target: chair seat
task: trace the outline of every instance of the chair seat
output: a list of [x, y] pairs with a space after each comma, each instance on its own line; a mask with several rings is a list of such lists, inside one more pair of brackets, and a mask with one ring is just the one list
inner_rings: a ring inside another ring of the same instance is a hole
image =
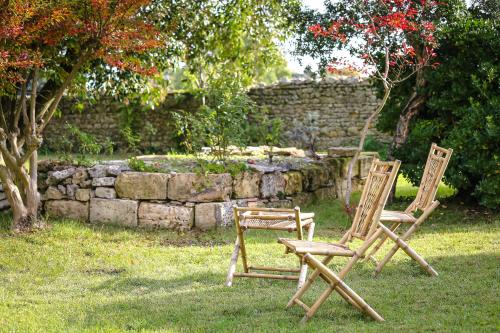
[[[241, 215], [240, 226], [244, 229], [260, 229], [273, 230], [296, 231], [297, 227], [294, 215], [285, 213], [279, 213], [273, 212], [272, 216], [282, 215], [283, 219], [265, 219], [266, 215], [269, 216], [269, 214], [262, 213], [260, 214], [255, 214], [255, 212], [246, 212]], [[307, 226], [313, 222], [314, 213], [300, 213], [301, 223], [301, 227]]]
[[417, 219], [412, 215], [412, 214], [399, 211], [393, 211], [383, 210], [381, 214], [380, 222], [389, 222], [408, 223], [415, 223]]
[[356, 253], [347, 247], [343, 245], [323, 242], [315, 242], [303, 240], [292, 240], [283, 238], [279, 238], [278, 242], [283, 244], [290, 250], [295, 253], [302, 254], [307, 253], [319, 255], [329, 255], [351, 257]]

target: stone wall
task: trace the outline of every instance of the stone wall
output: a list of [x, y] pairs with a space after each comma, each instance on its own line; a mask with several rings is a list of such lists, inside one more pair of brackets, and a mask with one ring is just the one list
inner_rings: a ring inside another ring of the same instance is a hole
[[[248, 94], [262, 107], [267, 108], [272, 116], [282, 119], [286, 145], [308, 148], [313, 140], [316, 148], [321, 151], [331, 146], [351, 145], [359, 141], [359, 134], [368, 116], [376, 109], [378, 102], [374, 89], [368, 81], [353, 78], [345, 79], [337, 79], [330, 78], [323, 80], [310, 80], [285, 82], [269, 86], [262, 86], [251, 89]], [[390, 137], [375, 130], [373, 125], [369, 134], [382, 141], [388, 141]]]
[[[93, 223], [108, 223], [134, 227], [153, 227], [180, 230], [188, 230], [194, 227], [204, 230], [232, 224], [232, 206], [291, 207], [308, 203], [316, 199], [336, 198], [345, 188], [345, 175], [349, 158], [338, 157], [325, 157], [318, 161], [286, 167], [251, 165], [249, 170], [233, 176], [229, 174], [165, 173], [151, 173], [131, 171], [125, 162], [112, 162], [87, 168], [68, 165], [59, 165], [49, 161], [41, 162], [39, 166], [39, 188], [45, 212], [51, 216], [76, 219]], [[368, 171], [374, 155], [366, 154], [361, 157], [355, 170], [355, 184], [360, 185]]]
[[[281, 118], [283, 122], [285, 145], [308, 149], [312, 138], [315, 138], [315, 145], [317, 149], [323, 150], [331, 146], [348, 145], [358, 141], [359, 131], [364, 126], [364, 121], [377, 105], [377, 100], [373, 89], [368, 82], [352, 79], [340, 80], [329, 79], [320, 81], [314, 80], [284, 82], [273, 85], [252, 88], [248, 95], [259, 105], [268, 109], [272, 116]], [[46, 143], [51, 149], [58, 150], [55, 144], [61, 137], [61, 133], [65, 133], [64, 124], [69, 123], [95, 136], [102, 141], [109, 138], [120, 148], [127, 146], [120, 131], [127, 119], [121, 111], [132, 107], [110, 102], [97, 105], [77, 105], [74, 101], [65, 100], [61, 106], [61, 117], [53, 119], [46, 129]], [[199, 101], [189, 94], [170, 94], [164, 103], [154, 110], [143, 111], [133, 110], [129, 115], [133, 127], [142, 137], [139, 147], [155, 152], [165, 152], [176, 146], [171, 115], [173, 110], [183, 110], [193, 112], [199, 105]], [[388, 137], [372, 129], [370, 134], [383, 141], [388, 139]]]
[[[102, 142], [109, 139], [113, 141], [117, 149], [126, 148], [127, 144], [121, 131], [129, 122], [135, 134], [139, 134], [141, 138], [139, 145], [140, 149], [156, 152], [165, 152], [176, 146], [174, 138], [175, 132], [172, 119], [172, 110], [195, 111], [199, 105], [198, 101], [190, 94], [180, 93], [178, 94], [169, 94], [164, 102], [153, 110], [149, 109], [139, 109], [108, 100], [103, 101], [98, 104], [78, 103], [70, 99], [63, 99], [60, 106], [60, 117], [54, 117], [46, 128], [45, 135], [45, 146], [52, 150], [58, 151], [57, 143], [61, 141], [62, 134], [68, 133], [64, 126], [68, 123], [77, 127], [83, 131], [92, 135]], [[123, 112], [130, 109], [130, 112]]]

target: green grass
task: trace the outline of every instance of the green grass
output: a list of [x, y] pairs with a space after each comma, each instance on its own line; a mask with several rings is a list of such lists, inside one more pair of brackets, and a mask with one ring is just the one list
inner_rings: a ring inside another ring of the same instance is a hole
[[[409, 180], [402, 175], [401, 174], [398, 178], [396, 192], [396, 197], [403, 198], [414, 198], [418, 190], [418, 187], [412, 185]], [[456, 190], [445, 184], [441, 182], [438, 188], [437, 197], [441, 199], [450, 197], [456, 194]]]
[[[285, 312], [284, 307], [295, 288], [294, 282], [263, 280], [236, 279], [233, 288], [224, 287], [225, 275], [235, 236], [232, 228], [206, 233], [191, 232], [182, 234], [166, 231], [136, 230], [107, 226], [89, 225], [67, 220], [53, 221], [50, 228], [29, 234], [13, 235], [8, 232], [9, 216], [0, 216], [0, 332], [119, 332], [128, 331], [151, 332], [377, 332], [492, 332], [499, 330], [499, 265], [500, 215], [446, 202], [432, 216], [409, 243], [441, 274], [435, 278], [429, 277], [403, 253], [398, 253], [377, 278], [372, 277], [373, 265], [361, 263], [347, 276], [346, 282], [363, 297], [387, 320], [383, 323], [376, 323], [345, 303], [334, 293], [307, 325], [298, 325], [303, 313], [297, 306]], [[283, 247], [276, 243], [277, 234], [266, 232], [250, 232], [247, 246], [251, 258], [267, 264], [281, 265], [297, 263], [294, 256], [283, 254]], [[307, 208], [317, 213], [316, 240], [338, 240], [349, 224], [338, 202], [323, 202]], [[319, 283], [307, 296], [309, 303], [320, 293], [324, 285]], [[404, 207], [408, 202], [398, 202], [393, 207]], [[334, 265], [342, 264], [340, 258]]]

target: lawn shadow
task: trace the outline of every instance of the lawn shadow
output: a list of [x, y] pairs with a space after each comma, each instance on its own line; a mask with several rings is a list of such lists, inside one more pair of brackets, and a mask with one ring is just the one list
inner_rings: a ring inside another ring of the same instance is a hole
[[[433, 257], [432, 261], [440, 273], [440, 277], [429, 277], [414, 263], [397, 261], [388, 265], [379, 278], [372, 278], [373, 269], [367, 264], [358, 265], [345, 281], [379, 312], [386, 320], [385, 324], [374, 322], [335, 295], [326, 302], [311, 322], [301, 327], [298, 323], [304, 313], [297, 307], [285, 311], [284, 306], [294, 291], [294, 284], [286, 281], [238, 279], [232, 288], [224, 287], [224, 275], [209, 272], [177, 279], [125, 278], [106, 282], [96, 288], [95, 292], [109, 292], [110, 296], [107, 301], [88, 305], [82, 322], [71, 322], [69, 326], [92, 330], [105, 327], [111, 323], [113, 328], [120, 330], [149, 331], [209, 332], [262, 331], [274, 332], [283, 331], [311, 331], [329, 329], [351, 328], [355, 331], [378, 328], [392, 329], [405, 326], [423, 331], [441, 327], [442, 320], [451, 321], [453, 327], [458, 327], [464, 321], [486, 325], [488, 318], [494, 321], [496, 304], [499, 292], [495, 287], [498, 254], [488, 253], [478, 255]], [[483, 319], [471, 314], [469, 308], [486, 305]], [[318, 283], [307, 298], [309, 305], [325, 286]]]

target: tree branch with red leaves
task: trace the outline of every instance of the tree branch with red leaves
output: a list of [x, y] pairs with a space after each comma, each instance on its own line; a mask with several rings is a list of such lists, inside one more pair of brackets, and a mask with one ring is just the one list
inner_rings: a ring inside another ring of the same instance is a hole
[[328, 24], [316, 24], [308, 27], [315, 39], [327, 39], [334, 42], [337, 48], [349, 51], [351, 58], [333, 59], [327, 67], [329, 72], [338, 74], [354, 70], [364, 73], [382, 84], [384, 93], [377, 107], [366, 120], [360, 135], [359, 145], [355, 155], [349, 163], [347, 178], [347, 185], [344, 202], [347, 211], [351, 213], [352, 173], [361, 152], [370, 126], [384, 107], [394, 86], [408, 79], [426, 67], [434, 67], [439, 65], [433, 61], [436, 55], [434, 51], [437, 45], [433, 33], [435, 28], [432, 19], [438, 8], [441, 4], [435, 1], [421, 0], [417, 1], [405, 0], [377, 0], [349, 1], [345, 0], [336, 3], [336, 7], [329, 6], [328, 8], [338, 10], [334, 15], [338, 16]]
[[[62, 98], [75, 79], [89, 62], [101, 58], [118, 71], [131, 71], [146, 75], [155, 74], [156, 68], [142, 65], [138, 56], [158, 47], [161, 42], [160, 33], [140, 14], [140, 10], [149, 5], [151, 0], [93, 0], [75, 1], [63, 0], [47, 2], [39, 1], [10, 0], [0, 2], [0, 73], [0, 162], [0, 178], [14, 214], [12, 227], [17, 230], [30, 229], [37, 220], [38, 203], [37, 176], [37, 151], [41, 144], [44, 130], [55, 113]], [[37, 100], [39, 89], [43, 89], [47, 98]], [[54, 78], [59, 79], [54, 85]]]

